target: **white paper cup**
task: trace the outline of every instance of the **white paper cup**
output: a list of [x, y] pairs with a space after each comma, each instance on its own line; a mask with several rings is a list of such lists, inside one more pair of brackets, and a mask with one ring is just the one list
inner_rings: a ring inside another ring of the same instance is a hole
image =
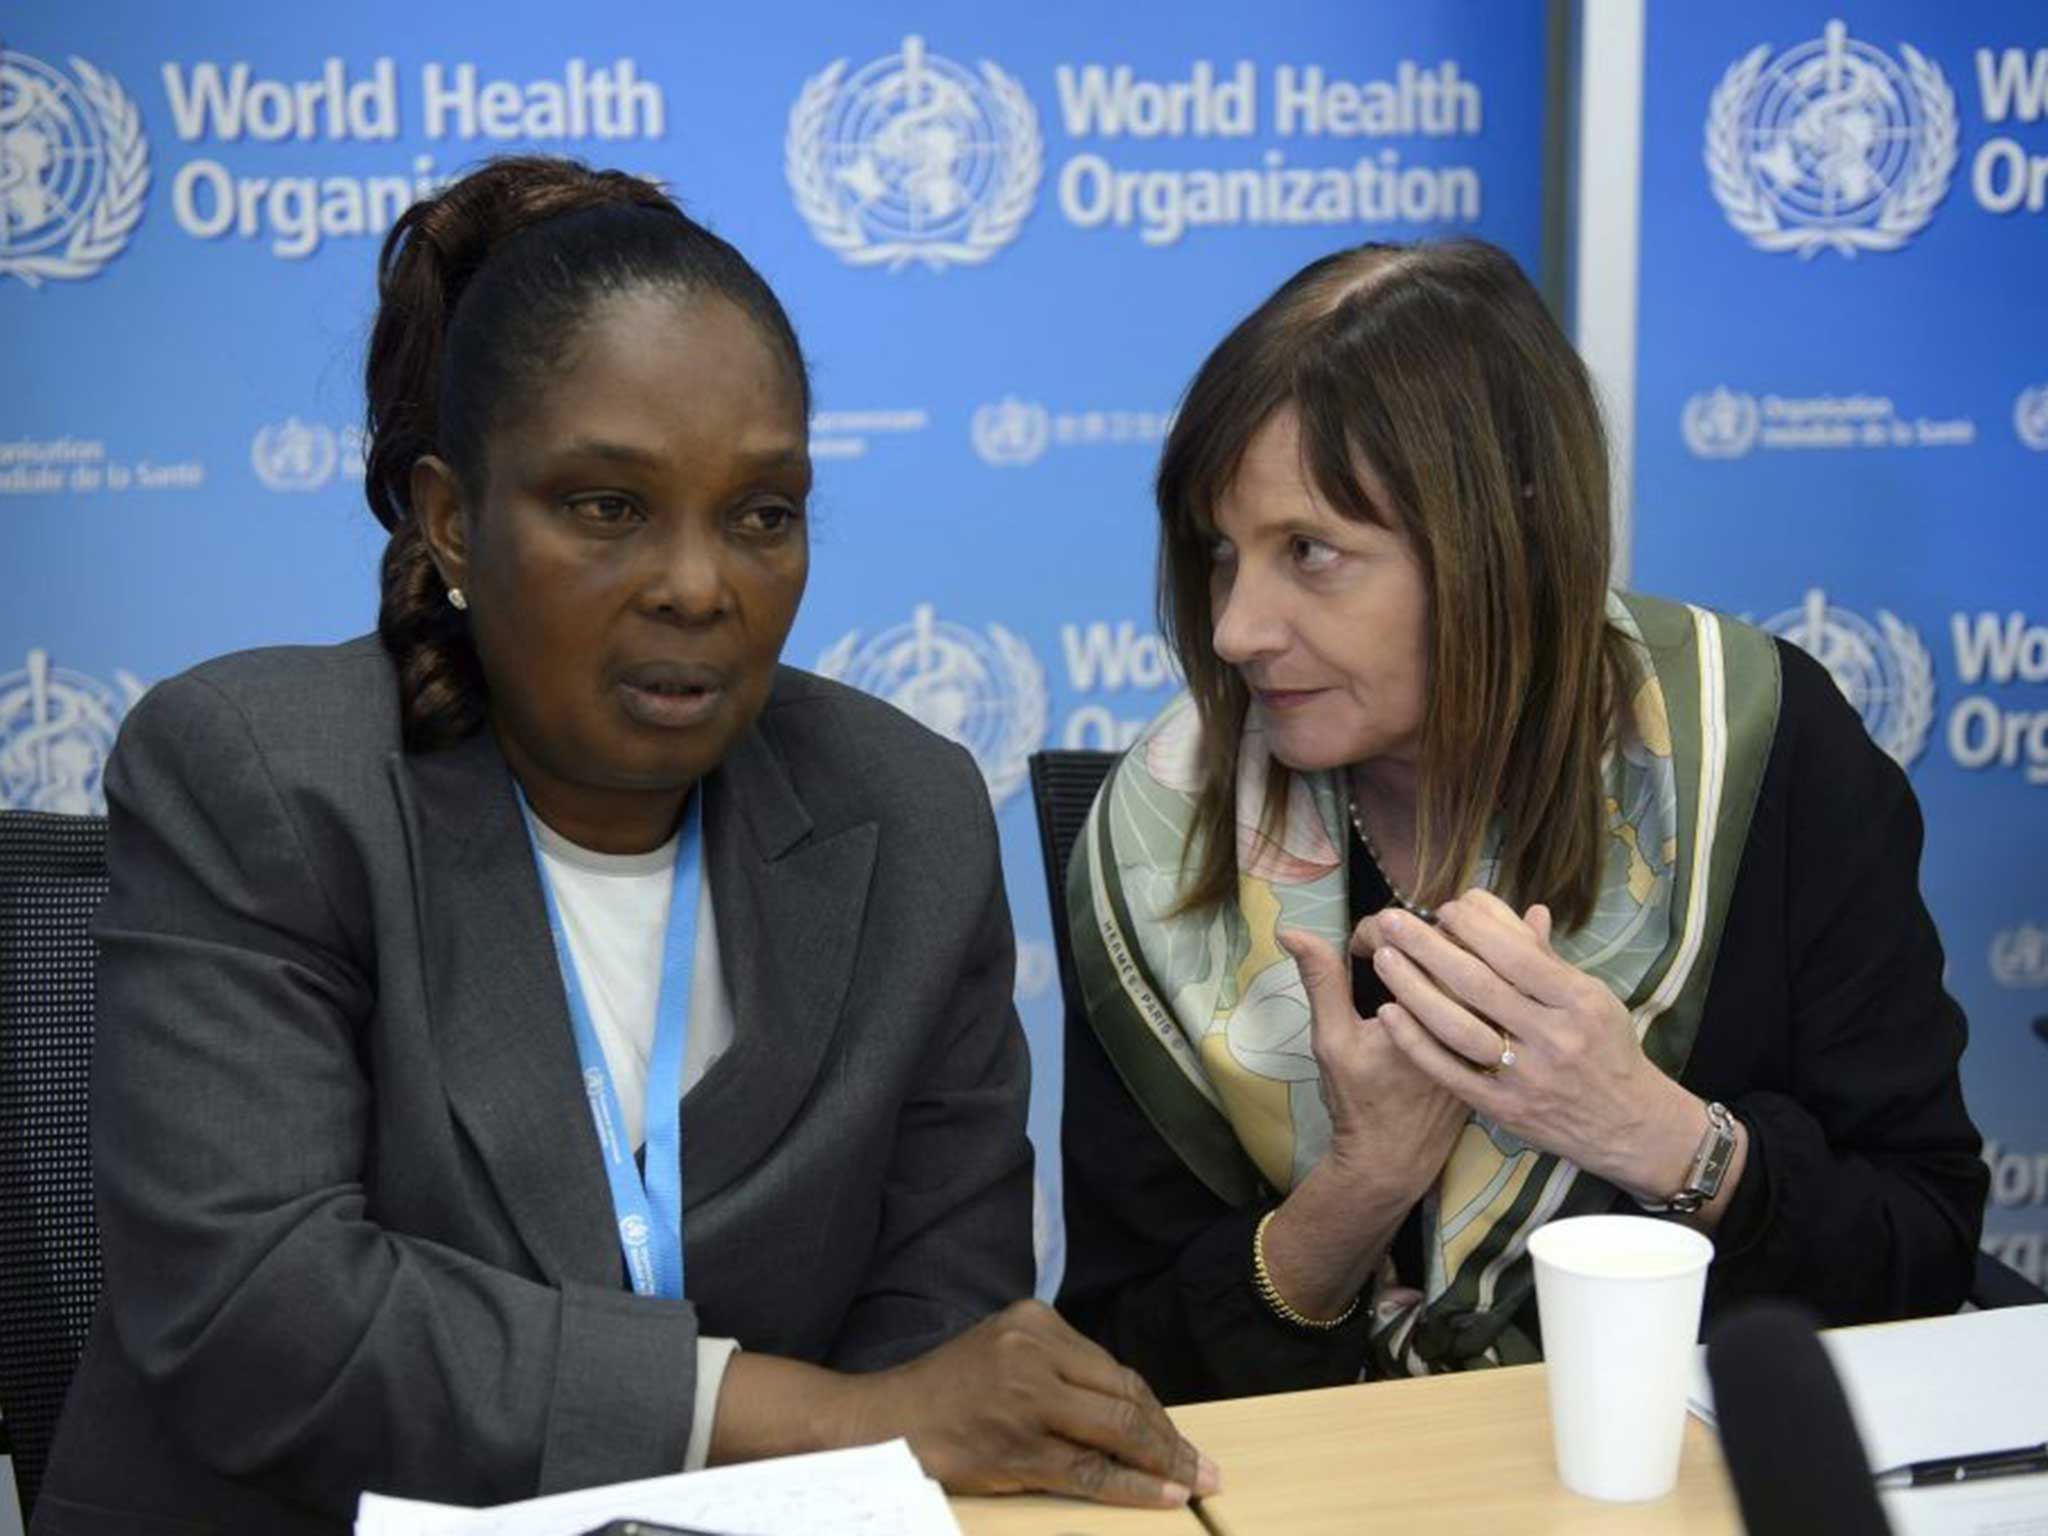
[[1528, 1242], [1534, 1268], [1559, 1477], [1571, 1491], [1605, 1500], [1634, 1501], [1658, 1498], [1675, 1486], [1683, 1434], [1686, 1394], [1712, 1244], [1706, 1236], [1682, 1224], [1629, 1215], [1602, 1215], [1562, 1219], [1539, 1228]]

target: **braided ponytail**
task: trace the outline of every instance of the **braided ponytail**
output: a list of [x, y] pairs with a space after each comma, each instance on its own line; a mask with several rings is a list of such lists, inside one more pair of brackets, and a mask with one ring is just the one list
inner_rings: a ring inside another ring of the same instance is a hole
[[430, 454], [447, 462], [472, 501], [483, 486], [485, 435], [559, 355], [597, 300], [643, 283], [718, 293], [749, 314], [789, 359], [808, 408], [808, 387], [796, 337], [774, 293], [736, 250], [689, 219], [657, 184], [616, 171], [596, 171], [567, 159], [531, 156], [496, 159], [404, 212], [386, 238], [378, 263], [379, 307], [368, 345], [366, 500], [390, 537], [381, 565], [379, 636], [399, 675], [406, 747], [417, 752], [451, 745], [473, 734], [486, 721], [487, 683], [464, 616], [453, 607], [410, 499], [416, 463]]

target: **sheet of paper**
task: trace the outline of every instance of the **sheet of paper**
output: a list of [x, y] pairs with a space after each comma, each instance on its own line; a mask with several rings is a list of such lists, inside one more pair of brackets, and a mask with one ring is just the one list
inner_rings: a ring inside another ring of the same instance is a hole
[[1880, 1495], [1893, 1536], [2048, 1536], [2048, 1476], [2033, 1475], [1994, 1479], [1946, 1487], [1894, 1490]]
[[477, 1509], [366, 1494], [359, 1500], [355, 1536], [573, 1536], [614, 1519], [631, 1518], [699, 1528], [725, 1536], [806, 1536], [823, 1531], [859, 1536], [961, 1536], [942, 1489], [925, 1475], [906, 1442], [900, 1439], [882, 1445], [785, 1458], [614, 1485]]
[[[2048, 1442], [2048, 1392], [2042, 1391], [2042, 1366], [2048, 1362], [2048, 1304], [1822, 1332], [1820, 1337], [1841, 1380], [1874, 1472], [1915, 1462]], [[1703, 1348], [1696, 1357], [1688, 1407], [1709, 1424], [1715, 1422]]]

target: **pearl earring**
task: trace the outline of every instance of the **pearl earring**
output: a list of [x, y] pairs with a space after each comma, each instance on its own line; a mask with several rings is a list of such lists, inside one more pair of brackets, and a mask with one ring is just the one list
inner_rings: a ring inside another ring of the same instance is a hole
[[466, 611], [468, 607], [467, 598], [459, 587], [450, 587], [447, 594], [449, 603], [458, 611]]

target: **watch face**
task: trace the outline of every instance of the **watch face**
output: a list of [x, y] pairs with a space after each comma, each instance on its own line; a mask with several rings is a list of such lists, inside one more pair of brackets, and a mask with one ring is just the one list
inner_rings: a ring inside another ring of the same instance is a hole
[[1736, 1144], [1732, 1116], [1718, 1103], [1709, 1106], [1709, 1129], [1696, 1158], [1693, 1171], [1683, 1196], [1697, 1194], [1694, 1208], [1710, 1200], [1718, 1193], [1732, 1159]]

